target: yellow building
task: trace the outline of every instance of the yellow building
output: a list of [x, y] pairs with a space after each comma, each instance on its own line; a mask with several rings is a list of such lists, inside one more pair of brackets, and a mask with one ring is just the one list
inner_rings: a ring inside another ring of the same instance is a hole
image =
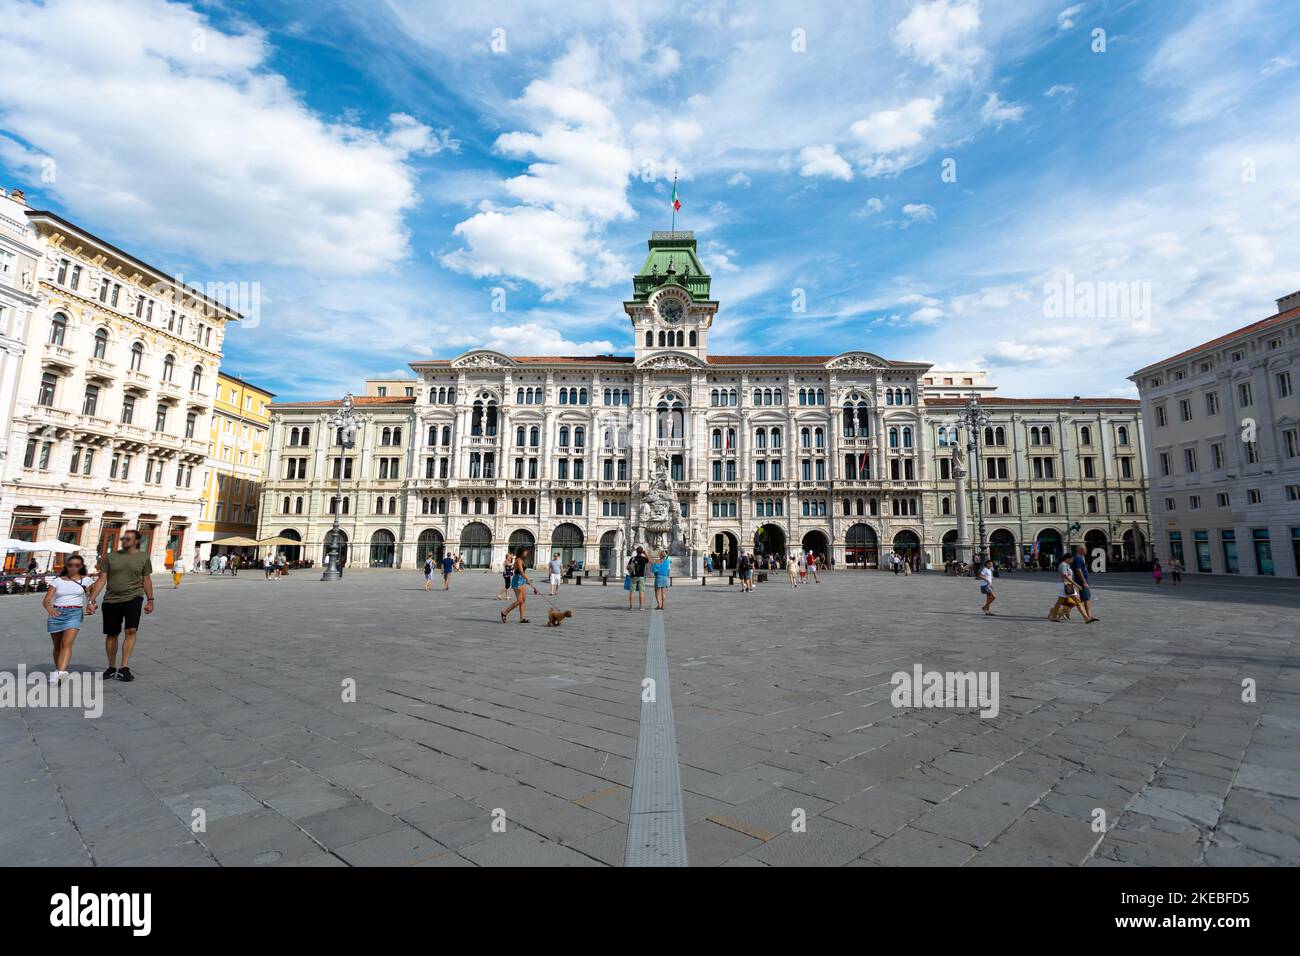
[[256, 549], [222, 547], [220, 540], [235, 536], [254, 538], [256, 534], [270, 420], [270, 403], [275, 394], [226, 373], [218, 373], [218, 384], [211, 421], [210, 446], [203, 492], [203, 507], [197, 538], [200, 559], [206, 563], [214, 553], [236, 552], [251, 558]]

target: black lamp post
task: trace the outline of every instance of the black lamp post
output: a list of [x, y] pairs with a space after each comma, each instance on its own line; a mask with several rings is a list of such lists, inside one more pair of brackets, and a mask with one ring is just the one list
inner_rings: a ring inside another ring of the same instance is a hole
[[982, 565], [986, 554], [986, 532], [984, 516], [984, 499], [982, 483], [982, 468], [979, 456], [979, 441], [980, 431], [991, 419], [980, 404], [976, 393], [971, 393], [961, 415], [961, 419], [967, 431], [967, 448], [975, 476], [977, 516], [978, 552], [975, 562], [976, 566]]
[[334, 499], [333, 524], [326, 537], [325, 566], [321, 581], [337, 581], [341, 579], [340, 555], [342, 534], [339, 521], [343, 497], [344, 453], [354, 447], [357, 431], [363, 422], [362, 416], [355, 412], [352, 395], [347, 393], [339, 410], [326, 421], [331, 434], [338, 437], [341, 448], [339, 460], [337, 493]]

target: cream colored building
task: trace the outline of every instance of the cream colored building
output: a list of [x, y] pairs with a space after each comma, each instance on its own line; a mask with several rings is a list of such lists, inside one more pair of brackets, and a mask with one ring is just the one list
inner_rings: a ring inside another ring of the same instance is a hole
[[[42, 255], [35, 229], [27, 221], [27, 207], [22, 190], [7, 191], [0, 188], [0, 475], [3, 475], [10, 450], [11, 421], [26, 342], [26, 333], [38, 302], [36, 285], [38, 268]], [[7, 564], [16, 561], [21, 556], [13, 554]]]
[[211, 449], [204, 477], [203, 508], [196, 536], [199, 560], [206, 563], [214, 552], [233, 551], [249, 556], [255, 549], [223, 547], [219, 543], [221, 539], [232, 537], [255, 538], [257, 531], [257, 514], [260, 503], [273, 393], [226, 373], [219, 373], [210, 429]]
[[[543, 561], [555, 552], [590, 569], [618, 567], [616, 543], [628, 533], [658, 456], [665, 456], [677, 492], [689, 542], [732, 566], [740, 549], [785, 553], [803, 547], [849, 568], [878, 568], [891, 550], [936, 565], [955, 552], [958, 537], [952, 455], [962, 436], [956, 420], [965, 395], [976, 391], [989, 406], [986, 530], [996, 553], [1015, 562], [1039, 544], [1041, 555], [1085, 539], [1118, 555], [1144, 556], [1148, 524], [1137, 402], [1119, 399], [1016, 399], [995, 397], [984, 372], [936, 372], [928, 363], [893, 360], [859, 350], [833, 355], [717, 355], [708, 350], [708, 333], [718, 311], [691, 232], [655, 233], [625, 309], [634, 339], [632, 355], [512, 356], [488, 350], [410, 364], [419, 381], [371, 381], [355, 405], [364, 422], [354, 448], [343, 450], [326, 424], [340, 402], [282, 402], [273, 406], [268, 472], [258, 537], [281, 535], [303, 541], [303, 556], [319, 562], [337, 499], [351, 566], [412, 566], [450, 549], [472, 566], [490, 566], [521, 546]], [[972, 497], [969, 539], [976, 538]]]
[[1165, 562], [1177, 557], [1189, 572], [1293, 577], [1300, 573], [1300, 399], [1295, 391], [1300, 375], [1300, 295], [1299, 291], [1276, 301], [1276, 311], [1270, 316], [1137, 371], [1130, 378], [1138, 386], [1149, 438], [1152, 507], [1158, 556]]
[[43, 255], [37, 275], [37, 305], [25, 331], [25, 353], [18, 369], [8, 454], [0, 480], [0, 530], [17, 539], [60, 538], [80, 545], [89, 562], [115, 545], [123, 529], [138, 528], [159, 570], [176, 555], [193, 562], [194, 538], [202, 507], [203, 473], [209, 451], [210, 420], [226, 324], [240, 315], [54, 213], [29, 209], [25, 215]]

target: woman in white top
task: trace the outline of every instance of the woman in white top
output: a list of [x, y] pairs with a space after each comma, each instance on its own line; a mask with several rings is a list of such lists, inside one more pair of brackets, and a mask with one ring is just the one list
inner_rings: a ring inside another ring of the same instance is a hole
[[43, 604], [48, 615], [47, 629], [52, 639], [52, 649], [54, 668], [50, 675], [50, 683], [57, 683], [67, 674], [73, 645], [81, 627], [86, 606], [86, 595], [94, 579], [87, 574], [84, 560], [79, 553], [67, 556], [61, 574], [46, 592]]
[[1066, 557], [1058, 564], [1058, 597], [1056, 603], [1049, 612], [1049, 619], [1056, 622], [1061, 622], [1068, 619], [1072, 608], [1078, 607], [1086, 623], [1088, 619], [1087, 611], [1079, 598], [1077, 585], [1074, 578], [1073, 569], [1070, 559]]
[[982, 609], [986, 615], [995, 616], [991, 609], [992, 604], [996, 599], [993, 588], [994, 573], [992, 559], [984, 562], [983, 568], [979, 571], [980, 587], [981, 593], [985, 595], [985, 602]]

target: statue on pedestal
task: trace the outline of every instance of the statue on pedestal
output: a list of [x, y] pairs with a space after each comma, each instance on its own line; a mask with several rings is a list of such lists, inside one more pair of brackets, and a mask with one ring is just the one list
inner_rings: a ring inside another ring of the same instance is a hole
[[655, 554], [661, 549], [673, 554], [681, 554], [685, 544], [679, 505], [670, 474], [669, 461], [666, 454], [660, 452], [656, 457], [649, 488], [643, 495], [636, 523], [634, 537], [643, 544], [649, 553]]

